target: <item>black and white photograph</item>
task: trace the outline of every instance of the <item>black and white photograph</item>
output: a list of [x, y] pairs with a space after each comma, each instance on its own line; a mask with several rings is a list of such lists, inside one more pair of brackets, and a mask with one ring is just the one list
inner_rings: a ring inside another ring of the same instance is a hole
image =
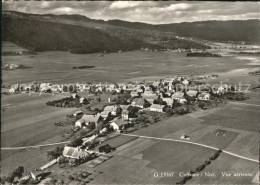
[[200, 185], [228, 184], [233, 185], [258, 185], [259, 181], [260, 65], [260, 3], [256, 1], [43, 1], [24, 1], [2, 0], [1, 28], [1, 127], [0, 184], [7, 185], [21, 184], [60, 185], [171, 185], [179, 184]]

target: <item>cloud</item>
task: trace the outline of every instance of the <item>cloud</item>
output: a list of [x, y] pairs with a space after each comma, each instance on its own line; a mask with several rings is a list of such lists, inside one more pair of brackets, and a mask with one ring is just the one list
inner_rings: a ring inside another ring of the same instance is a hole
[[258, 19], [260, 15], [259, 10], [259, 2], [210, 2], [188, 1], [184, 2], [172, 1], [113, 1], [115, 2], [107, 1], [53, 1], [4, 1], [2, 4], [2, 10], [8, 10], [19, 11], [28, 13], [45, 14], [78, 14], [86, 16], [90, 18], [107, 20], [114, 19], [119, 19], [134, 22], [143, 22], [153, 24], [162, 24], [197, 21], [214, 20], [235, 20]]
[[109, 7], [109, 9], [120, 9], [131, 8], [136, 7], [143, 3], [144, 2], [138, 1], [115, 1], [117, 2], [113, 2]]

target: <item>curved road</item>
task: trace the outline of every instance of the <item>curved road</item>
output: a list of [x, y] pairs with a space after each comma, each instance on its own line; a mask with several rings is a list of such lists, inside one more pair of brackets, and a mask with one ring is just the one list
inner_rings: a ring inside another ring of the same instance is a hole
[[[164, 138], [160, 138], [147, 136], [143, 136], [131, 134], [126, 134], [118, 133], [118, 135], [128, 136], [135, 137], [151, 139], [167, 141], [171, 141], [185, 143], [191, 144], [208, 148], [215, 150], [219, 150], [219, 148], [214, 147], [202, 144], [189, 141], [183, 140], [170, 139]], [[67, 142], [63, 142], [48, 144], [36, 145], [32, 146], [16, 147], [6, 147], [0, 148], [3, 150], [15, 150], [19, 149], [36, 148], [48, 146], [51, 146], [63, 144], [69, 143], [71, 141], [65, 141]], [[233, 156], [250, 161], [254, 162], [259, 163], [259, 161], [255, 159], [253, 159], [236, 154], [233, 153], [228, 151], [222, 150], [222, 152], [227, 154]]]

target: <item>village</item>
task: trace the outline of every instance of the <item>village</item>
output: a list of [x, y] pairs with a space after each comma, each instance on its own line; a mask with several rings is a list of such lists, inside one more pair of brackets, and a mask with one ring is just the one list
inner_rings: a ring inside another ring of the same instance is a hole
[[[217, 75], [206, 76], [166, 77], [162, 79], [153, 81], [129, 82], [122, 83], [72, 84], [66, 86], [49, 83], [40, 83], [34, 82], [29, 85], [13, 85], [9, 90], [9, 94], [24, 93], [28, 93], [63, 94], [64, 98], [57, 100], [46, 102], [46, 105], [64, 108], [75, 107], [78, 109], [68, 115], [66, 121], [55, 123], [56, 126], [72, 126], [71, 132], [65, 137], [70, 140], [63, 148], [59, 146], [47, 153], [48, 158], [50, 162], [36, 170], [23, 177], [14, 172], [8, 177], [1, 178], [4, 182], [25, 184], [23, 183], [38, 183], [47, 177], [50, 172], [49, 168], [55, 164], [62, 168], [66, 166], [74, 167], [87, 162], [91, 162], [93, 167], [111, 158], [113, 156], [108, 154], [116, 150], [116, 148], [108, 144], [102, 145], [105, 140], [118, 136], [122, 133], [129, 133], [133, 131], [153, 124], [172, 116], [180, 116], [195, 111], [209, 109], [229, 100], [244, 100], [247, 98], [242, 92], [237, 90], [232, 86], [222, 84], [214, 88], [207, 86], [200, 80], [207, 78], [217, 78]], [[182, 140], [193, 140], [189, 136], [184, 133], [178, 137]], [[79, 175], [83, 181], [89, 175], [85, 172]], [[99, 97], [104, 96], [102, 99]], [[70, 178], [75, 179], [75, 177]]]

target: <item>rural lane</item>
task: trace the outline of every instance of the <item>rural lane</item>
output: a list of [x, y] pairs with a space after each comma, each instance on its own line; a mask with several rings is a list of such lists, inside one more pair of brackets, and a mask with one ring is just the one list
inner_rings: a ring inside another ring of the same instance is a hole
[[[118, 135], [127, 136], [143, 138], [150, 139], [160, 140], [165, 141], [169, 141], [185, 143], [195, 145], [204, 147], [209, 148], [215, 150], [219, 150], [219, 148], [214, 147], [198, 143], [182, 140], [171, 139], [165, 138], [161, 138], [155, 137], [145, 136], [130, 134], [126, 134], [118, 133]], [[62, 144], [66, 144], [70, 142], [71, 141], [66, 141], [64, 142], [54, 143], [48, 144], [36, 145], [32, 146], [16, 147], [2, 147], [1, 150], [15, 150], [31, 148], [36, 148], [50, 146], [58, 145]], [[233, 153], [228, 151], [222, 150], [222, 152], [232, 156], [238, 157], [238, 158], [254, 162], [259, 163], [259, 160], [253, 159], [236, 154]]]

